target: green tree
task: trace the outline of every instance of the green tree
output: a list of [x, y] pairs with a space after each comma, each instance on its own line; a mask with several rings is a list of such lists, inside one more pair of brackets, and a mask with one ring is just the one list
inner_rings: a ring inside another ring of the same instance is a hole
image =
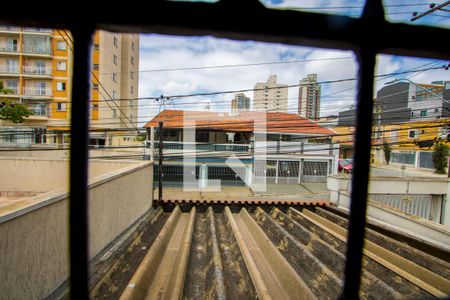
[[434, 148], [433, 159], [433, 163], [437, 174], [445, 174], [448, 163], [449, 148], [450, 147], [445, 144], [441, 143], [436, 143], [435, 147]]
[[385, 159], [387, 164], [389, 164], [391, 156], [392, 149], [390, 145], [391, 144], [388, 144], [385, 140], [383, 143], [383, 150]]
[[[15, 123], [20, 123], [24, 122], [26, 117], [30, 116], [32, 113], [25, 104], [21, 104], [15, 103], [8, 99], [0, 102], [0, 120], [9, 120]], [[0, 94], [9, 94], [13, 92], [8, 89], [4, 88], [3, 82], [0, 81]]]

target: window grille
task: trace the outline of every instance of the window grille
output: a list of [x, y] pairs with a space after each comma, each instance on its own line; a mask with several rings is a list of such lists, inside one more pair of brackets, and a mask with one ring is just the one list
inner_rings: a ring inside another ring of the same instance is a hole
[[[106, 14], [87, 13], [86, 6], [76, 5], [69, 10], [56, 13], [50, 6], [48, 10], [39, 2], [40, 13], [36, 14], [36, 8], [33, 4], [22, 7], [20, 11], [7, 2], [0, 12], [0, 23], [7, 26], [36, 26], [50, 28], [61, 28], [70, 30], [74, 40], [74, 63], [72, 83], [72, 99], [78, 99], [72, 107], [71, 122], [77, 126], [71, 126], [70, 199], [77, 199], [69, 204], [71, 291], [71, 299], [88, 299], [88, 213], [87, 188], [88, 134], [91, 54], [93, 33], [97, 29], [124, 32], [187, 35], [206, 35], [241, 40], [250, 40], [355, 51], [359, 65], [358, 78], [357, 106], [354, 165], [352, 187], [351, 206], [344, 288], [341, 297], [345, 299], [357, 299], [359, 293], [362, 258], [362, 251], [365, 228], [372, 122], [375, 56], [379, 53], [433, 58], [448, 59], [450, 50], [444, 42], [417, 42], [417, 37], [435, 37], [441, 39], [449, 34], [447, 29], [391, 23], [385, 20], [382, 0], [367, 0], [360, 18], [285, 10], [273, 10], [265, 7], [258, 1], [237, 1], [223, 0], [215, 3], [195, 3], [168, 1], [153, 1], [149, 10], [135, 10], [131, 5], [119, 11]], [[235, 23], [234, 19], [247, 19], [250, 14], [253, 22]]]

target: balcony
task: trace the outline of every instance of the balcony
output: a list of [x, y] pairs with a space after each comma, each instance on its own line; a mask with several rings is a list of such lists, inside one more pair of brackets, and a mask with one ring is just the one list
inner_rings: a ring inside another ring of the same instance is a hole
[[43, 28], [27, 27], [23, 29], [24, 34], [25, 33], [27, 33], [34, 34], [32, 33], [47, 34], [51, 34], [53, 33], [53, 29]]
[[30, 45], [24, 44], [23, 47], [22, 52], [25, 53], [31, 54], [46, 55], [51, 55], [51, 50], [50, 46], [44, 45]]
[[5, 89], [10, 91], [10, 93], [6, 93], [4, 94], [0, 93], [0, 97], [8, 97], [13, 98], [18, 97], [18, 89], [17, 87], [5, 86]]
[[28, 117], [31, 119], [48, 119], [50, 114], [49, 111], [50, 110], [46, 107], [28, 107], [29, 109], [32, 113], [33, 114]]
[[29, 87], [25, 87], [23, 90], [23, 95], [28, 96], [51, 97], [49, 96], [52, 96], [52, 89], [50, 88], [43, 88]]
[[14, 26], [0, 26], [0, 32], [17, 33], [21, 32], [20, 31], [20, 27]]
[[17, 75], [19, 74], [19, 70], [18, 66], [0, 65], [0, 74], [5, 75]]
[[[23, 73], [24, 75], [39, 76], [51, 76], [52, 74], [52, 68], [50, 67], [44, 67], [28, 66], [24, 66], [23, 69]], [[1, 70], [1, 66], [0, 69]]]
[[17, 45], [3, 45], [5, 44], [1, 45], [0, 43], [0, 52], [15, 53], [19, 54], [17, 53], [19, 52], [18, 49]]

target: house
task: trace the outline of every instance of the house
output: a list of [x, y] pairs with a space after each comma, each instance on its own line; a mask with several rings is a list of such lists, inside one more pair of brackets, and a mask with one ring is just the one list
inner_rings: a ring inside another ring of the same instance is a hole
[[[328, 174], [337, 172], [337, 162], [339, 150], [339, 146], [330, 141], [335, 132], [297, 114], [270, 112], [245, 111], [231, 115], [227, 113], [215, 112], [172, 110], [164, 110], [145, 125], [149, 133], [150, 139], [148, 143], [154, 154], [159, 146], [159, 122], [163, 122], [163, 129], [162, 133], [164, 161], [166, 165], [179, 166], [168, 168], [172, 174], [165, 173], [165, 177], [182, 182], [182, 160], [186, 163], [188, 157], [196, 167], [195, 171], [197, 179], [227, 179], [229, 184], [242, 185], [246, 182], [253, 182], [259, 178], [275, 183], [298, 183], [304, 181], [325, 181]], [[236, 168], [241, 168], [245, 176], [235, 176], [236, 170], [231, 170], [229, 157], [235, 160], [239, 158]]]

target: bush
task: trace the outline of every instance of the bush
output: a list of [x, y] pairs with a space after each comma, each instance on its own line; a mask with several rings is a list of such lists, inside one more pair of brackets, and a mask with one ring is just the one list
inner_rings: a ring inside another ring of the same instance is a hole
[[433, 163], [436, 170], [435, 173], [440, 174], [446, 174], [446, 169], [448, 165], [448, 162], [449, 148], [450, 147], [445, 144], [439, 143], [437, 143], [434, 148], [433, 159]]
[[392, 149], [390, 145], [385, 141], [384, 140], [383, 145], [384, 156], [387, 164], [389, 164], [391, 156]]

